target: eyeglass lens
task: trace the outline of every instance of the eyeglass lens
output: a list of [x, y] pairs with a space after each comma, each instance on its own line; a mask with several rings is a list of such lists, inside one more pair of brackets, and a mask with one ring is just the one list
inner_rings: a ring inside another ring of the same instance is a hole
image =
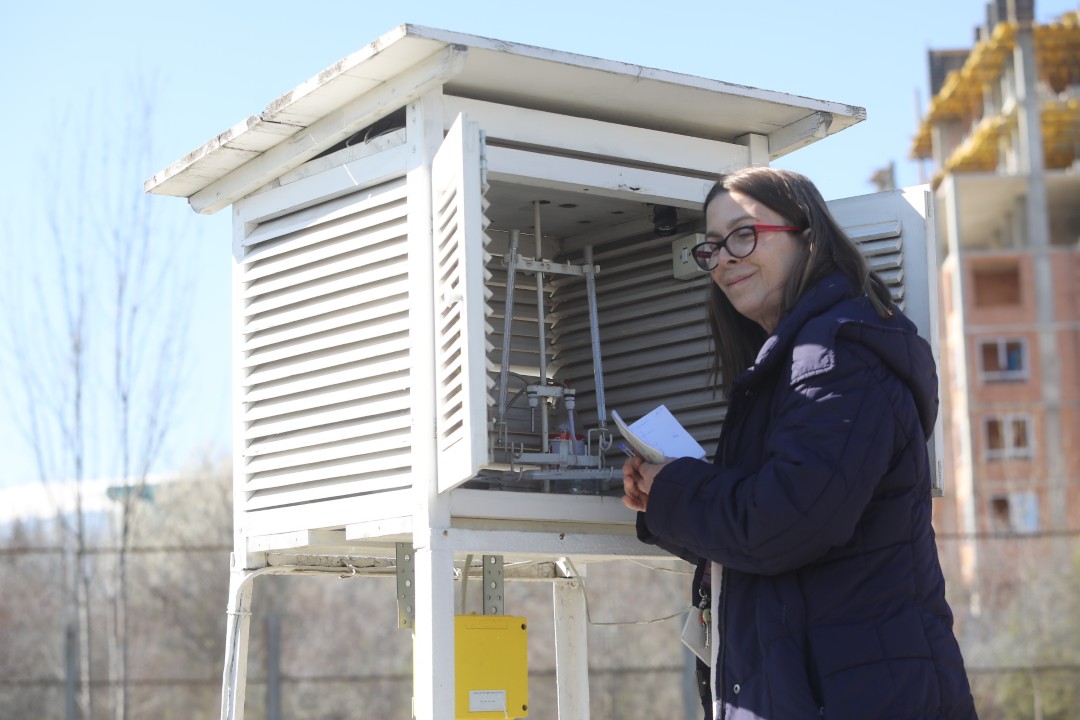
[[744, 258], [754, 251], [757, 241], [757, 229], [752, 226], [743, 226], [735, 229], [726, 237], [718, 243], [707, 242], [694, 246], [691, 252], [696, 262], [701, 269], [708, 271], [714, 269], [719, 262], [719, 254], [722, 249], [726, 249], [733, 258]]

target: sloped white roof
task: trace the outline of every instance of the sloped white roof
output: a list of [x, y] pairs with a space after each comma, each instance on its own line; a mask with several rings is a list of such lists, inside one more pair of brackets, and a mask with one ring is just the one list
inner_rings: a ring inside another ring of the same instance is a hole
[[[312, 78], [152, 176], [144, 183], [145, 192], [189, 198], [197, 212], [213, 213], [342, 140], [374, 120], [370, 115], [349, 120], [350, 103], [378, 88], [391, 90], [382, 97], [401, 99], [398, 104], [382, 108], [387, 114], [407, 103], [423, 81], [439, 81], [447, 94], [729, 142], [749, 132], [769, 137], [769, 156], [775, 158], [866, 119], [866, 109], [640, 66], [407, 24], [400, 26]], [[436, 77], [416, 72], [417, 67], [433, 66]], [[335, 112], [346, 117], [325, 123]], [[244, 165], [245, 171], [225, 181]]]

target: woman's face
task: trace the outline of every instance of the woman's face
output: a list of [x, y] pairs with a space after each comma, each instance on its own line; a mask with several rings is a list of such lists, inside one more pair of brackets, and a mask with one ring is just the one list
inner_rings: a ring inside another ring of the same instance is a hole
[[[804, 250], [803, 240], [798, 237], [798, 232], [759, 231], [756, 247], [749, 255], [741, 259], [732, 257], [725, 248], [720, 251], [716, 267], [710, 271], [712, 278], [737, 311], [771, 333], [779, 320], [778, 313], [788, 279]], [[757, 224], [785, 226], [791, 224], [788, 219], [750, 197], [735, 191], [719, 194], [709, 205], [706, 211], [706, 240], [719, 243], [736, 228]]]

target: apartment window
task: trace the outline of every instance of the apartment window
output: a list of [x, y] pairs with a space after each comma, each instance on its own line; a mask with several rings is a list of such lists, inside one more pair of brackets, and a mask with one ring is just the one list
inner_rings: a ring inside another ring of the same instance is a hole
[[1029, 375], [1027, 356], [1027, 342], [1022, 339], [997, 338], [979, 341], [980, 376], [984, 382], [1004, 382], [1026, 380]]
[[995, 532], [1035, 533], [1039, 531], [1039, 512], [1038, 497], [1035, 492], [1012, 492], [995, 495], [990, 498], [990, 529]]
[[1016, 306], [1021, 305], [1020, 278], [1019, 266], [1015, 263], [1001, 264], [995, 264], [976, 267], [973, 272], [974, 300], [975, 306], [981, 308]]
[[1029, 415], [1023, 414], [1005, 414], [985, 418], [984, 425], [986, 444], [986, 460], [1017, 459], [1032, 458], [1031, 428], [1031, 419]]

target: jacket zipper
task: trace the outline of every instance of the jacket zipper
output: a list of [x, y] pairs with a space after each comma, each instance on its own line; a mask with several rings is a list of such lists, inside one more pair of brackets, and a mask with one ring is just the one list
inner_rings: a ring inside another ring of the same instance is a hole
[[[724, 677], [726, 646], [728, 584], [729, 580], [727, 566], [722, 566], [719, 590], [721, 594], [718, 610], [720, 614], [717, 627], [718, 657], [716, 672], [716, 683], [719, 688], [720, 712], [720, 717], [713, 720], [724, 720], [727, 715], [727, 684]], [[730, 432], [722, 432], [725, 441], [721, 445], [721, 465], [726, 467], [728, 458], [728, 446], [730, 442]], [[729, 406], [729, 413], [725, 420], [725, 430], [728, 422], [735, 414], [735, 401], [738, 395], [734, 395]], [[745, 400], [749, 400], [753, 395], [753, 389], [746, 388], [740, 394]]]
[[720, 588], [721, 595], [719, 608], [720, 614], [719, 625], [717, 626], [718, 634], [717, 641], [719, 646], [718, 651], [718, 664], [716, 676], [720, 691], [720, 702], [721, 714], [719, 720], [725, 720], [727, 713], [726, 692], [727, 684], [724, 677], [726, 646], [726, 631], [727, 615], [726, 611], [728, 592], [727, 593], [728, 571], [727, 566], [722, 566]]

